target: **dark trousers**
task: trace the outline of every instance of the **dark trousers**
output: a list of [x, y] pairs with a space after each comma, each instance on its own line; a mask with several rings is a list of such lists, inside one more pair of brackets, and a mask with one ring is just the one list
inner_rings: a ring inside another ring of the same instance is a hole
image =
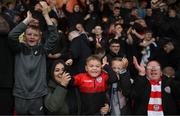
[[0, 115], [12, 115], [13, 113], [13, 107], [14, 99], [12, 93], [12, 89], [10, 88], [0, 88]]
[[40, 115], [44, 114], [43, 101], [43, 97], [30, 99], [25, 99], [17, 97], [15, 97], [15, 110], [17, 115], [23, 115], [21, 114], [26, 115], [31, 115], [29, 114], [34, 115]]

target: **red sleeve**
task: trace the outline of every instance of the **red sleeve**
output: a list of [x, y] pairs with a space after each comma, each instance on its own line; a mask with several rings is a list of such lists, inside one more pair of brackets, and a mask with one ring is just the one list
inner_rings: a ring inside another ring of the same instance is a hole
[[82, 85], [81, 84], [82, 76], [83, 78], [82, 74], [78, 74], [73, 77], [74, 78], [74, 82], [73, 85], [78, 86]]

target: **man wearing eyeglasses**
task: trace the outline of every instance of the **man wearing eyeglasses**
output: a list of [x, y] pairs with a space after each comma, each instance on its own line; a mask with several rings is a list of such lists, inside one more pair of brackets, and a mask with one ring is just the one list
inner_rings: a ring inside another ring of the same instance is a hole
[[146, 67], [145, 68], [142, 64], [138, 64], [136, 57], [133, 57], [133, 62], [135, 67], [138, 71], [139, 76], [135, 79], [135, 83], [133, 88], [132, 95], [134, 99], [135, 103], [135, 114], [153, 116], [159, 115], [157, 116], [172, 115], [178, 115], [178, 114], [176, 99], [179, 95], [180, 97], [180, 83], [174, 80], [172, 79], [174, 78], [169, 78], [163, 75], [162, 73], [160, 64], [156, 61], [150, 61], [149, 64], [148, 62]]

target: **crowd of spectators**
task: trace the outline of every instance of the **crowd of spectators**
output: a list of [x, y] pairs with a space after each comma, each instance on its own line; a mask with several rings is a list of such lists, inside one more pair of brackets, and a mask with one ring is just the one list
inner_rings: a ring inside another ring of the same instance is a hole
[[150, 115], [176, 115], [180, 114], [180, 21], [180, 0], [10, 0], [8, 1], [0, 1], [0, 49], [1, 53], [0, 68], [0, 114], [62, 114], [77, 115], [81, 114], [88, 115], [131, 115], [135, 114]]

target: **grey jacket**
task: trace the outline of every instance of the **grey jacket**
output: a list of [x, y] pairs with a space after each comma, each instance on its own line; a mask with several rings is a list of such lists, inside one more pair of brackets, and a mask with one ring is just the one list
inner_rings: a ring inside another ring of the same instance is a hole
[[51, 52], [55, 47], [58, 36], [57, 31], [55, 26], [48, 26], [49, 36], [49, 37], [44, 45], [40, 44], [32, 47], [29, 46], [25, 43], [20, 43], [18, 37], [25, 31], [27, 27], [24, 23], [19, 23], [9, 34], [9, 42], [10, 46], [15, 53], [15, 81], [13, 93], [14, 96], [26, 99], [30, 99], [45, 96], [48, 92], [48, 91], [46, 79], [46, 53]]

